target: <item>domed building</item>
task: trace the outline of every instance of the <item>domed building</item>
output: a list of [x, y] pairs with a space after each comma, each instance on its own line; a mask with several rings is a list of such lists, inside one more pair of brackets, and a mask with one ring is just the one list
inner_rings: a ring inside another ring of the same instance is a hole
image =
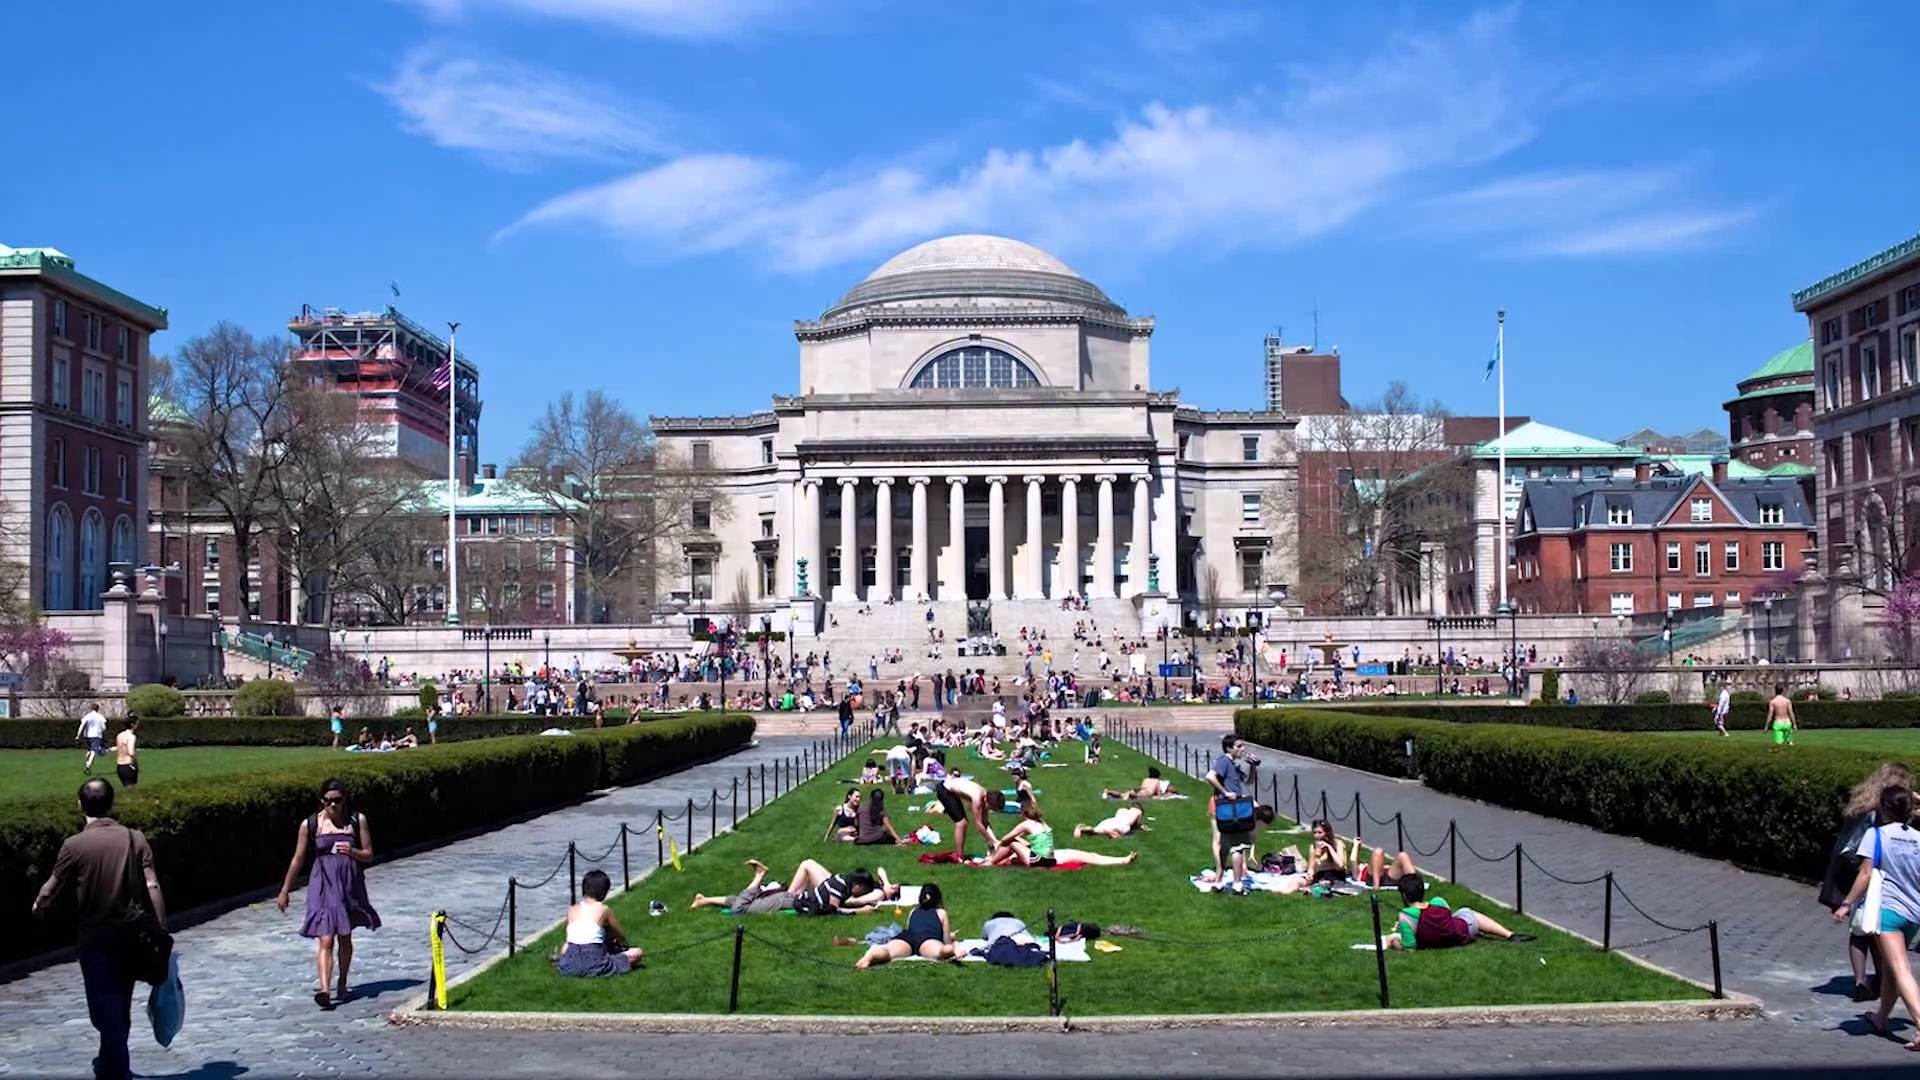
[[661, 593], [682, 592], [807, 633], [895, 601], [909, 606], [917, 637], [928, 607], [950, 640], [995, 625], [1004, 633], [1059, 621], [1064, 600], [1083, 600], [1106, 626], [1147, 631], [1208, 606], [1239, 612], [1292, 579], [1272, 541], [1293, 534], [1292, 522], [1272, 520], [1270, 491], [1294, 483], [1293, 420], [1273, 412], [1208, 412], [1181, 406], [1177, 392], [1154, 390], [1149, 376], [1153, 318], [1132, 315], [1093, 283], [1045, 251], [1002, 236], [956, 235], [921, 243], [887, 260], [812, 320], [797, 322], [799, 394], [774, 397], [770, 411], [716, 418], [655, 417], [652, 425], [662, 447], [718, 475], [720, 505], [695, 505], [682, 545], [686, 571], [659, 583]]

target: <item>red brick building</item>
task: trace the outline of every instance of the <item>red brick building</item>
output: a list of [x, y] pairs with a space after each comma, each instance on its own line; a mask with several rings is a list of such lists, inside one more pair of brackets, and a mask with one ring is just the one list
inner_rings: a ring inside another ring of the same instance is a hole
[[1722, 461], [1709, 476], [1652, 477], [1644, 464], [1633, 479], [1530, 481], [1524, 487], [1515, 544], [1516, 571], [1510, 594], [1523, 612], [1627, 615], [1677, 609], [1742, 605], [1776, 591], [1800, 571], [1814, 522], [1799, 482], [1778, 478], [1728, 480]]
[[77, 272], [73, 259], [53, 248], [14, 248], [0, 244], [0, 500], [7, 516], [4, 554], [27, 566], [35, 602], [48, 611], [100, 609], [112, 561], [138, 565], [145, 561], [147, 387], [150, 336], [167, 327], [167, 313]]

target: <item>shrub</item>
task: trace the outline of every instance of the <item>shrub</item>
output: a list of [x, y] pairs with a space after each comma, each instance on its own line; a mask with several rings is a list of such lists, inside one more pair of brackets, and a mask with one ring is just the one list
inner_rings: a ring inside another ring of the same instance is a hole
[[395, 709], [390, 715], [391, 719], [398, 721], [403, 720], [409, 721], [414, 720], [423, 720], [426, 714], [419, 706], [405, 706]]
[[[143, 717], [141, 743], [144, 748], [161, 749], [194, 746], [327, 746], [331, 738], [328, 719], [319, 717], [180, 717], [148, 721]], [[460, 742], [519, 735], [533, 735], [566, 719], [520, 714], [469, 716], [443, 721], [438, 735], [441, 742]], [[73, 745], [74, 719], [0, 720], [0, 749], [63, 749]], [[397, 715], [390, 717], [348, 717], [355, 731], [362, 724], [377, 732], [398, 733], [402, 727], [421, 718]]]
[[1671, 696], [1669, 692], [1664, 690], [1648, 690], [1636, 695], [1633, 703], [1637, 705], [1666, 704], [1671, 704]]
[[139, 716], [143, 720], [179, 717], [185, 715], [185, 698], [179, 691], [169, 686], [158, 684], [146, 684], [132, 688], [128, 693], [126, 700], [126, 712]]
[[420, 684], [418, 692], [419, 706], [423, 714], [430, 714], [438, 711], [439, 704], [439, 696], [437, 686], [434, 682], [428, 681]]
[[1839, 700], [1839, 693], [1832, 688], [1822, 685], [1816, 685], [1803, 691], [1796, 691], [1795, 700], [1812, 701], [1816, 700], [1822, 702]]
[[1877, 754], [1803, 746], [1791, 754], [1715, 740], [1648, 740], [1603, 733], [1353, 715], [1341, 710], [1263, 710], [1237, 713], [1236, 732], [1257, 743], [1385, 775], [1410, 775], [1404, 741], [1414, 741], [1414, 771], [1433, 789], [1550, 816], [1770, 871], [1812, 878], [1821, 873], [1850, 788], [1883, 761]]
[[1920, 691], [1912, 690], [1891, 690], [1881, 695], [1881, 701], [1903, 701], [1920, 700]]
[[296, 690], [292, 683], [276, 679], [256, 679], [244, 683], [235, 693], [232, 709], [236, 715], [258, 717], [295, 717], [301, 715]]
[[[1339, 711], [1368, 715], [1443, 720], [1466, 724], [1502, 724], [1558, 727], [1620, 732], [1695, 731], [1708, 729], [1709, 705], [1684, 703], [1612, 705], [1591, 704], [1553, 708], [1520, 708], [1509, 705], [1438, 705], [1411, 701], [1392, 704], [1380, 703], [1339, 707]], [[1884, 729], [1920, 728], [1920, 711], [1899, 701], [1804, 702], [1796, 706], [1796, 721], [1801, 728]], [[1731, 729], [1759, 730], [1764, 727], [1766, 712], [1764, 697], [1735, 698], [1727, 723]]]
[[[374, 756], [353, 755], [262, 773], [143, 785], [116, 803], [116, 818], [144, 831], [154, 847], [156, 866], [171, 909], [179, 911], [277, 884], [285, 870], [292, 824], [313, 811], [319, 783], [332, 775], [345, 781], [356, 805], [376, 824], [381, 853], [435, 844], [483, 825], [552, 806], [610, 785], [630, 784], [739, 747], [751, 738], [754, 724], [747, 716], [718, 714], [575, 735], [503, 739]], [[0, 804], [0, 905], [24, 912], [64, 839], [80, 826], [72, 795]], [[71, 929], [22, 919], [0, 942], [0, 962], [32, 954], [66, 940]]]
[[1544, 671], [1542, 675], [1540, 696], [1542, 703], [1551, 704], [1557, 704], [1561, 699], [1559, 680], [1559, 673], [1557, 669], [1549, 668]]
[[1761, 691], [1748, 689], [1733, 692], [1730, 696], [1730, 702], [1737, 704], [1745, 703], [1749, 704], [1756, 703], [1764, 703], [1769, 699]]

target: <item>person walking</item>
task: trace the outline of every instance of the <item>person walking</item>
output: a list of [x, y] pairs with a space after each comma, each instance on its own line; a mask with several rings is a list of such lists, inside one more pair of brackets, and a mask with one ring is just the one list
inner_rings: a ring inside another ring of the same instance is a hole
[[[1884, 1038], [1890, 1035], [1890, 1016], [1896, 1001], [1902, 1002], [1916, 1022], [1920, 1022], [1920, 987], [1916, 983], [1906, 954], [1920, 935], [1920, 832], [1908, 825], [1914, 810], [1913, 792], [1903, 786], [1889, 786], [1881, 790], [1874, 815], [1879, 824], [1868, 830], [1860, 846], [1862, 857], [1851, 887], [1833, 913], [1834, 922], [1847, 923], [1855, 906], [1866, 896], [1874, 869], [1882, 871], [1879, 913], [1867, 915], [1868, 925], [1855, 928], [1873, 937], [1879, 960], [1880, 980], [1878, 1008], [1867, 1016], [1871, 1029]], [[1903, 1044], [1907, 1051], [1920, 1051], [1920, 1035]]]
[[98, 702], [89, 702], [88, 710], [81, 718], [75, 739], [83, 742], [86, 748], [83, 759], [83, 772], [87, 775], [92, 775], [92, 767], [95, 757], [104, 752], [104, 742], [107, 723], [103, 714], [100, 710]]
[[139, 721], [137, 714], [129, 714], [123, 729], [115, 739], [116, 771], [123, 787], [129, 789], [138, 783], [137, 744]]
[[840, 729], [840, 734], [843, 741], [848, 738], [855, 718], [853, 699], [853, 695], [849, 693], [842, 696], [837, 706], [837, 712]]
[[115, 791], [105, 779], [93, 778], [82, 784], [78, 792], [79, 809], [86, 820], [82, 830], [63, 841], [49, 877], [31, 905], [34, 916], [43, 917], [71, 894], [78, 922], [78, 960], [83, 980], [89, 1019], [100, 1038], [92, 1069], [97, 1080], [123, 1080], [131, 1075], [128, 1043], [134, 982], [157, 973], [137, 971], [130, 950], [142, 925], [156, 926], [164, 939], [167, 922], [165, 903], [155, 869], [152, 850], [142, 832], [125, 827], [111, 817]]
[[1792, 746], [1795, 726], [1795, 717], [1792, 701], [1786, 696], [1784, 684], [1776, 684], [1774, 697], [1769, 701], [1767, 723], [1774, 747]]
[[1716, 729], [1724, 738], [1729, 736], [1726, 725], [1726, 721], [1731, 705], [1731, 682], [1722, 682], [1717, 700], [1713, 710], [1713, 721]]
[[[283, 914], [289, 906], [289, 896], [298, 873], [311, 862], [307, 894], [307, 911], [300, 934], [317, 940], [316, 961], [319, 988], [313, 996], [317, 1006], [329, 1011], [349, 996], [349, 974], [353, 953], [352, 932], [359, 927], [377, 931], [382, 921], [368, 899], [363, 868], [374, 860], [370, 828], [365, 816], [350, 809], [343, 782], [331, 778], [322, 784], [319, 810], [298, 823], [294, 853], [275, 904]], [[337, 974], [333, 962], [337, 947]]]

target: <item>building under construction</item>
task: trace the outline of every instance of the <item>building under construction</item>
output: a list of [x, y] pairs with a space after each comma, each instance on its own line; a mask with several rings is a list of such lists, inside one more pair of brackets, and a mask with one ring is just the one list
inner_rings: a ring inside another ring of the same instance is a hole
[[457, 395], [457, 429], [454, 433], [463, 484], [477, 459], [480, 406], [478, 369], [461, 353], [447, 381], [448, 343], [390, 306], [379, 312], [348, 313], [338, 308], [315, 309], [303, 304], [300, 314], [289, 321], [293, 363], [314, 383], [357, 396], [363, 417], [373, 426], [387, 454], [430, 475], [445, 475], [448, 457], [448, 390]]

